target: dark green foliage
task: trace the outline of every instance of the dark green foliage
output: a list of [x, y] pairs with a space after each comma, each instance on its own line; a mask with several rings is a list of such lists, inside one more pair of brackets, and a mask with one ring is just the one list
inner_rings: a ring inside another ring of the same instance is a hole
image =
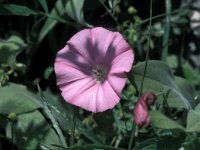
[[[200, 75], [200, 42], [199, 44], [200, 33], [198, 27], [193, 29], [193, 22], [191, 16], [195, 10], [191, 7], [193, 4], [190, 0], [186, 1], [182, 0], [177, 1], [169, 0], [160, 1], [158, 0], [152, 0], [153, 3], [151, 11], [150, 8], [150, 1], [114, 0], [61, 0], [51, 1], [45, 0], [23, 1], [18, 1], [0, 0], [0, 149], [77, 149], [90, 150], [88, 149], [123, 150], [129, 148], [133, 150], [176, 150], [180, 149], [193, 150], [199, 149], [200, 142], [200, 138], [199, 134], [200, 130]], [[130, 73], [128, 73], [128, 79], [125, 87], [121, 95], [121, 101], [115, 108], [102, 113], [92, 114], [64, 102], [56, 85], [56, 81], [53, 65], [57, 51], [63, 47], [68, 39], [74, 34], [84, 28], [96, 27], [101, 26], [121, 33], [135, 52], [135, 58], [133, 67]], [[151, 120], [150, 125], [139, 128], [134, 128], [132, 145], [129, 141], [134, 120], [133, 109], [140, 93], [141, 85], [146, 62], [145, 60], [147, 52], [149, 52], [149, 59], [143, 84], [142, 92], [152, 92], [157, 96], [157, 100], [149, 109], [149, 113]], [[150, 10], [152, 13], [152, 17], [149, 19]]]

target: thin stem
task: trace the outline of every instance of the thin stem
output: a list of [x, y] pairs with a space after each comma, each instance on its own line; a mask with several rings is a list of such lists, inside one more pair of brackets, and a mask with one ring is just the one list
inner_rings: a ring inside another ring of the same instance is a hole
[[150, 18], [149, 27], [148, 42], [148, 48], [146, 56], [145, 66], [144, 70], [141, 84], [139, 92], [139, 98], [141, 96], [143, 88], [144, 80], [147, 68], [149, 56], [150, 47], [151, 33], [152, 19], [151, 20], [152, 16], [152, 0], [150, 0]]
[[[126, 128], [126, 133], [128, 133], [127, 123], [126, 120], [124, 120], [125, 130]], [[119, 106], [121, 106], [123, 118], [125, 119], [125, 118], [124, 109], [122, 105]]]
[[181, 7], [183, 8], [177, 9], [168, 13], [164, 13], [159, 15], [153, 16], [150, 18], [148, 18], [144, 20], [139, 24], [136, 26], [140, 26], [150, 21], [150, 20], [154, 20], [159, 18], [164, 17], [167, 15], [171, 15], [177, 13], [181, 11], [183, 11], [183, 9], [185, 9], [190, 6], [190, 3], [187, 4], [186, 4], [183, 6]]
[[57, 16], [52, 16], [51, 14], [47, 14], [43, 12], [39, 12], [38, 14], [42, 16], [48, 17], [49, 18], [54, 19], [62, 23], [67, 24], [71, 26], [76, 28], [76, 24], [73, 22], [69, 21]]
[[165, 0], [166, 10], [166, 15], [167, 13], [166, 17], [166, 21], [164, 31], [163, 42], [162, 47], [163, 47], [162, 51], [161, 60], [165, 61], [167, 60], [168, 50], [169, 37], [170, 31], [170, 18], [171, 14], [170, 16], [171, 8], [171, 0]]
[[132, 130], [129, 143], [128, 150], [132, 150], [131, 149], [132, 146], [135, 133], [136, 125], [137, 124], [133, 123]]
[[14, 150], [14, 124], [12, 119], [11, 122], [11, 132], [12, 138], [11, 136], [12, 140], [12, 150]]
[[70, 140], [70, 146], [73, 146], [74, 142], [75, 130], [76, 126], [75, 115], [74, 113], [72, 118], [73, 122], [72, 129]]
[[106, 6], [102, 0], [99, 0], [99, 1], [106, 10], [107, 12], [113, 19], [117, 25], [118, 27], [119, 25], [119, 24], [116, 17], [112, 14], [108, 7]]
[[[140, 97], [142, 93], [144, 80], [147, 68], [149, 56], [150, 46], [151, 34], [152, 18], [152, 0], [150, 0], [150, 18], [149, 27], [148, 42], [148, 48], [146, 56], [146, 59], [144, 71], [141, 84], [139, 92], [139, 97]], [[131, 149], [133, 142], [135, 131], [136, 126], [135, 123], [133, 123], [132, 128], [130, 139], [129, 143], [128, 150], [132, 150]]]

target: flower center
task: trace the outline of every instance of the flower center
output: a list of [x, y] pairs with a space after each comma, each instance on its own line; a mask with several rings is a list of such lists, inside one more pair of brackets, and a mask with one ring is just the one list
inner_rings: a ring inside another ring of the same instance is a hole
[[92, 73], [94, 77], [96, 80], [97, 81], [103, 81], [106, 75], [106, 69], [104, 67], [100, 66], [96, 67], [98, 68], [92, 69]]

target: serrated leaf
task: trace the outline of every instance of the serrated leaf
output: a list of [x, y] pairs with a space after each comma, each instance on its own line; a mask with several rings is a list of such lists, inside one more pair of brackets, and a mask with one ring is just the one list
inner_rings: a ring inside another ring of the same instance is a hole
[[28, 112], [42, 107], [42, 104], [38, 101], [40, 101], [40, 97], [34, 94], [27, 90], [24, 86], [11, 83], [8, 83], [10, 84], [0, 87], [0, 114], [8, 114], [12, 112], [17, 113], [17, 114], [20, 113]]
[[157, 111], [151, 111], [149, 112], [151, 120], [151, 121], [154, 126], [158, 128], [167, 129], [180, 129], [184, 131], [186, 129], [183, 127], [175, 121], [169, 118], [163, 114]]
[[[143, 92], [152, 92], [156, 94], [157, 93], [163, 92], [166, 93], [169, 91], [169, 93], [167, 99], [168, 104], [170, 107], [183, 108], [189, 109], [193, 107], [193, 103], [191, 99], [187, 99], [181, 92], [181, 91], [174, 81], [174, 77], [171, 70], [167, 64], [161, 61], [151, 60], [149, 62], [148, 60], [148, 65], [146, 73], [145, 80], [144, 78]], [[130, 76], [130, 80], [134, 80], [139, 90], [141, 85], [143, 73], [144, 72], [145, 62], [141, 62], [143, 63], [139, 63], [133, 67], [133, 74], [134, 78], [132, 79]], [[132, 81], [131, 81], [132, 83], [134, 82]]]
[[0, 4], [0, 15], [12, 15], [25, 16], [36, 15], [37, 13], [37, 12], [25, 6], [12, 4]]
[[39, 149], [40, 147], [40, 145], [47, 145], [47, 146], [52, 148], [52, 144], [55, 144], [60, 145], [60, 141], [59, 138], [56, 133], [51, 126], [45, 119], [42, 115], [38, 110], [35, 110], [34, 112], [23, 114], [17, 116], [17, 122], [15, 123], [13, 123], [14, 130], [14, 134], [12, 135], [11, 130], [11, 125], [7, 125], [6, 129], [6, 133], [7, 137], [11, 138], [13, 136], [14, 142], [18, 147], [20, 149]]

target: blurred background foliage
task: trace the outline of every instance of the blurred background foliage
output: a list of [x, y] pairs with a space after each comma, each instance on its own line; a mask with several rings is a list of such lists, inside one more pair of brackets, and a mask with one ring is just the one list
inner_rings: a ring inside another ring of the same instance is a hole
[[[145, 56], [149, 48], [147, 43], [150, 42], [150, 59], [160, 61], [150, 61], [147, 73], [147, 77], [144, 83], [144, 91], [150, 91], [156, 94], [161, 93], [155, 105], [151, 108], [152, 126], [145, 127], [136, 131], [133, 145], [133, 149], [171, 149], [169, 150], [184, 148], [190, 150], [192, 149], [197, 150], [200, 143], [199, 131], [200, 113], [199, 104], [200, 78], [200, 1], [182, 0], [153, 0], [151, 38], [148, 38], [149, 31], [150, 1], [142, 0], [59, 0], [52, 1], [42, 0], [32, 0], [28, 1], [24, 0], [0, 0], [0, 149], [10, 148], [15, 149], [22, 149], [26, 148], [33, 149], [64, 149], [63, 147], [70, 146], [74, 149], [119, 149], [128, 148], [133, 119], [133, 109], [138, 97], [138, 91], [140, 84], [144, 67]], [[65, 103], [60, 96], [59, 91], [56, 85], [55, 75], [53, 71], [53, 65], [57, 51], [63, 47], [68, 39], [81, 29], [91, 27], [101, 26], [121, 33], [135, 51], [135, 58], [133, 70], [129, 75], [129, 79], [123, 92], [121, 98], [121, 102], [114, 109], [101, 113], [93, 114], [77, 108]]]

